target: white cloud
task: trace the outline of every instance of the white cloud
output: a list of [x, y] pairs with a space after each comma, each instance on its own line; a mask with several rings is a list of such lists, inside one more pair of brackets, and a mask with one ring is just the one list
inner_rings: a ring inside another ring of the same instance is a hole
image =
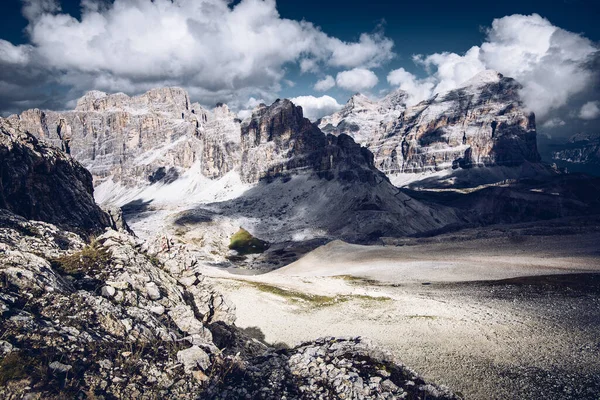
[[590, 101], [583, 105], [579, 113], [579, 117], [582, 119], [587, 120], [592, 120], [598, 118], [600, 115], [600, 102], [598, 101]]
[[435, 85], [431, 79], [419, 80], [412, 74], [403, 68], [399, 68], [390, 72], [387, 77], [388, 82], [392, 85], [396, 86], [408, 93], [407, 104], [415, 104], [430, 97], [432, 90]]
[[45, 13], [51, 13], [55, 12], [60, 11], [60, 7], [56, 0], [22, 0], [23, 5], [22, 10], [23, 15], [27, 20], [31, 21], [36, 19]]
[[344, 89], [352, 91], [360, 91], [370, 89], [377, 85], [378, 79], [375, 73], [367, 69], [361, 68], [354, 68], [354, 69], [338, 73], [336, 77], [336, 82], [338, 86]]
[[[593, 42], [578, 34], [567, 31], [553, 25], [546, 19], [536, 14], [527, 16], [523, 15], [513, 15], [494, 20], [491, 27], [487, 31], [487, 40], [480, 46], [474, 46], [463, 55], [452, 53], [438, 53], [425, 56], [421, 55], [413, 57], [416, 62], [432, 72], [430, 76], [421, 80], [405, 77], [400, 83], [408, 86], [413, 85], [418, 89], [425, 89], [427, 84], [434, 83], [430, 94], [453, 89], [477, 73], [488, 69], [492, 69], [518, 80], [524, 86], [521, 95], [526, 105], [542, 117], [552, 110], [565, 105], [570, 98], [590, 87], [596, 78], [596, 74], [585, 66], [599, 50]], [[414, 94], [421, 91], [413, 89]]]
[[290, 99], [295, 104], [301, 106], [305, 117], [313, 121], [318, 119], [326, 115], [332, 114], [342, 108], [342, 105], [337, 102], [334, 98], [326, 95], [320, 97], [308, 96], [301, 96]]
[[335, 79], [330, 75], [327, 75], [324, 79], [317, 81], [315, 85], [314, 86], [314, 90], [319, 91], [326, 91], [332, 88], [336, 85]]
[[[316, 72], [325, 67], [346, 68], [379, 66], [393, 58], [393, 41], [379, 33], [361, 34], [357, 42], [347, 42], [328, 35], [310, 22], [282, 18], [277, 11], [275, 0], [242, 0], [234, 6], [227, 0], [116, 0], [112, 3], [101, 0], [85, 0], [82, 4], [82, 12], [80, 20], [60, 12], [56, 0], [24, 0], [23, 12], [30, 22], [27, 28], [33, 56], [28, 59], [46, 70], [46, 74], [60, 84], [78, 92], [91, 89], [111, 91], [140, 92], [156, 86], [171, 85], [184, 86], [198, 100], [209, 103], [215, 101], [239, 101], [253, 93], [266, 93], [274, 97], [286, 82], [287, 66], [295, 63], [304, 72]], [[24, 49], [10, 45], [0, 50], [13, 56]]]
[[553, 118], [548, 120], [542, 124], [543, 127], [551, 129], [563, 126], [567, 125], [565, 124], [567, 123], [563, 120], [557, 117], [558, 118]]
[[329, 44], [329, 49], [333, 52], [328, 64], [338, 67], [376, 67], [392, 59], [394, 55], [392, 51], [393, 45], [393, 41], [378, 33], [371, 35], [363, 33], [361, 34], [358, 42], [349, 44], [341, 41], [339, 39], [333, 38]]

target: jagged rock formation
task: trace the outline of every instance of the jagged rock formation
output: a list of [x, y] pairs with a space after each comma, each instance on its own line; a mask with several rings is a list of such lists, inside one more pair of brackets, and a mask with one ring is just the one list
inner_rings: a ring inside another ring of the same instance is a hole
[[552, 151], [552, 160], [561, 161], [574, 164], [584, 164], [600, 166], [600, 134], [591, 135], [583, 134], [578, 134], [571, 137], [567, 143], [559, 148]]
[[93, 198], [92, 176], [86, 169], [63, 153], [38, 141], [35, 137], [16, 128], [8, 121], [0, 120], [0, 207], [27, 218], [49, 222], [79, 232], [94, 233], [114, 224], [110, 216], [96, 205]]
[[[229, 201], [199, 206], [178, 216], [179, 221], [199, 221], [182, 225], [194, 226], [197, 234], [201, 234], [202, 227], [213, 223], [213, 218], [242, 218], [250, 222], [253, 234], [271, 243], [279, 243], [310, 240], [318, 238], [325, 239], [341, 238], [348, 241], [366, 243], [377, 241], [381, 236], [397, 236], [438, 229], [445, 225], [459, 223], [462, 219], [451, 209], [431, 205], [411, 199], [392, 185], [386, 176], [375, 168], [372, 154], [347, 135], [325, 135], [303, 117], [301, 108], [286, 100], [279, 100], [272, 105], [258, 108], [242, 127], [242, 151], [241, 174], [243, 180], [259, 183], [236, 198]], [[202, 242], [210, 242], [205, 237]]]
[[[393, 93], [378, 104], [356, 95], [340, 112], [317, 122], [323, 131], [336, 134], [345, 133], [354, 137], [375, 154], [375, 165], [389, 176], [400, 173], [430, 171], [455, 168], [469, 168], [475, 166], [516, 166], [528, 162], [536, 162], [540, 160], [536, 145], [535, 115], [525, 112], [517, 91], [522, 87], [514, 80], [492, 71], [486, 71], [479, 74], [456, 89], [445, 93], [437, 94], [432, 98], [410, 107], [403, 107], [405, 97], [401, 91]], [[361, 107], [356, 106], [359, 99]]]
[[339, 136], [325, 135], [307, 119], [303, 117], [302, 109], [288, 100], [278, 100], [269, 107], [262, 105], [253, 112], [251, 119], [242, 125], [242, 157], [240, 170], [243, 181], [256, 182], [262, 179], [286, 175], [290, 176], [306, 172], [315, 172], [321, 177], [329, 179], [338, 178], [344, 180], [376, 183], [378, 172], [374, 168], [372, 154], [345, 135]]
[[239, 142], [239, 123], [225, 105], [220, 105], [210, 112], [202, 108], [199, 104], [191, 102], [187, 93], [179, 88], [154, 89], [140, 96], [130, 97], [122, 93], [110, 95], [96, 91], [90, 92], [80, 99], [75, 110], [66, 112], [41, 111], [37, 109], [25, 111], [21, 115], [8, 117], [12, 124], [35, 135], [51, 144], [68, 152], [92, 173], [97, 184], [109, 178], [126, 186], [132, 187], [159, 182], [173, 182], [182, 173], [200, 162], [203, 173], [209, 177], [221, 176], [233, 168], [235, 163], [230, 159]]

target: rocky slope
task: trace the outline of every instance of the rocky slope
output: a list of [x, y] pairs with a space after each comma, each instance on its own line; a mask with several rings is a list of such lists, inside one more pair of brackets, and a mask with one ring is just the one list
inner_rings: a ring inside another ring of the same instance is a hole
[[[323, 242], [337, 238], [352, 242], [373, 243], [383, 236], [401, 236], [440, 229], [445, 226], [464, 222], [462, 216], [451, 209], [412, 199], [392, 185], [385, 175], [375, 168], [372, 154], [347, 135], [325, 135], [303, 117], [301, 108], [294, 106], [289, 100], [279, 100], [272, 105], [258, 108], [242, 126], [242, 157], [240, 174], [243, 180], [257, 183], [240, 195], [227, 201], [196, 205], [179, 213], [170, 225], [174, 227], [173, 234], [189, 242], [211, 243], [220, 242], [212, 251], [227, 255], [228, 238], [242, 226], [261, 239], [270, 243], [271, 247], [261, 258], [273, 267], [292, 261], [304, 252], [299, 250], [288, 250], [295, 258], [290, 259], [283, 257], [284, 248], [305, 245], [310, 250]], [[212, 231], [216, 224], [229, 234], [217, 239]]]
[[[448, 390], [427, 383], [388, 354], [360, 338], [324, 338], [289, 349], [277, 349], [250, 337], [234, 325], [234, 308], [207, 284], [197, 269], [197, 260], [186, 246], [162, 242], [144, 242], [125, 231], [108, 229], [91, 242], [84, 241], [81, 236], [45, 222], [30, 220], [11, 212], [12, 203], [4, 202], [0, 210], [0, 397], [59, 399], [133, 398], [146, 399], [179, 398], [258, 399], [377, 398], [456, 399]], [[55, 182], [58, 189], [78, 194], [82, 181], [62, 178], [64, 171], [84, 171], [82, 167], [61, 152], [40, 146], [31, 136], [2, 131], [5, 153], [3, 158], [2, 179], [20, 177], [20, 169], [30, 173], [28, 158], [13, 157], [13, 153], [33, 157], [49, 182]], [[28, 193], [34, 205], [45, 201], [60, 205], [60, 199], [48, 197], [49, 193], [32, 188]], [[75, 213], [90, 205], [91, 191], [83, 191], [81, 201], [72, 204]], [[90, 176], [84, 175], [91, 190]]]
[[514, 80], [492, 71], [484, 71], [454, 90], [439, 94], [414, 106], [404, 107], [405, 95], [400, 91], [393, 93], [378, 103], [370, 101], [359, 95], [354, 96], [340, 112], [320, 120], [318, 124], [323, 131], [338, 134], [344, 133], [352, 136], [374, 153], [376, 166], [390, 177], [400, 173], [431, 171], [482, 166], [517, 166], [527, 162], [538, 162], [539, 158], [536, 145], [536, 131], [534, 115], [525, 111], [518, 94], [521, 86]]
[[70, 157], [61, 152], [38, 141], [35, 137], [16, 128], [8, 121], [0, 120], [0, 207], [27, 218], [49, 222], [71, 230], [89, 233], [98, 232], [114, 224], [109, 215], [94, 203], [92, 177], [88, 171]]

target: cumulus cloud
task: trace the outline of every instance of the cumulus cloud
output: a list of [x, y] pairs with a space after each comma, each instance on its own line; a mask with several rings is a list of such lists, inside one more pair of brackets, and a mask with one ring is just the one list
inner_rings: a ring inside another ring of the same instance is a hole
[[14, 61], [33, 63], [57, 84], [77, 92], [93, 89], [110, 91], [141, 92], [155, 86], [174, 85], [185, 87], [195, 99], [206, 102], [217, 101], [239, 102], [250, 94], [263, 97], [265, 93], [274, 96], [285, 82], [287, 64], [297, 64], [303, 72], [316, 72], [324, 68], [378, 67], [393, 57], [393, 41], [378, 32], [361, 34], [357, 42], [347, 42], [328, 35], [310, 22], [282, 18], [277, 11], [275, 0], [242, 0], [233, 6], [229, 0], [116, 0], [109, 2], [102, 0], [82, 0], [81, 5], [82, 12], [80, 20], [61, 12], [56, 0], [23, 0], [23, 14], [30, 21], [27, 30], [30, 41], [27, 49], [5, 42], [0, 45], [0, 51]]
[[579, 113], [579, 118], [586, 120], [592, 120], [598, 118], [600, 115], [600, 101], [591, 101], [584, 104], [581, 109]]
[[551, 129], [567, 125], [565, 121], [557, 117], [553, 118], [546, 121], [542, 124], [543, 127]]
[[524, 86], [521, 95], [527, 106], [541, 117], [547, 115], [550, 111], [564, 106], [570, 98], [592, 86], [598, 74], [586, 66], [593, 58], [598, 56], [598, 47], [588, 39], [578, 34], [567, 31], [553, 25], [546, 19], [536, 14], [531, 15], [513, 15], [494, 20], [491, 27], [487, 31], [486, 41], [480, 46], [475, 46], [462, 55], [447, 52], [428, 55], [418, 55], [413, 57], [414, 61], [431, 73], [427, 78], [419, 79], [411, 74], [404, 76], [402, 72], [392, 71], [388, 77], [389, 81], [407, 87], [413, 99], [423, 98], [423, 91], [431, 85], [430, 94], [441, 92], [453, 89], [477, 73], [487, 69], [492, 69], [516, 79]]
[[336, 84], [341, 88], [352, 91], [360, 91], [370, 89], [377, 85], [378, 79], [375, 73], [370, 70], [362, 68], [353, 68], [355, 69], [339, 72], [336, 77]]
[[410, 104], [415, 104], [430, 97], [435, 85], [432, 79], [424, 79], [420, 80], [403, 68], [399, 68], [390, 72], [387, 77], [387, 81], [393, 86], [397, 86], [401, 89], [407, 92], [408, 96], [407, 101]]
[[332, 88], [336, 85], [335, 79], [330, 75], [327, 75], [324, 79], [317, 81], [317, 82], [314, 86], [314, 90], [319, 91], [326, 91]]
[[305, 117], [313, 121], [318, 119], [326, 115], [332, 114], [342, 108], [342, 105], [337, 102], [334, 98], [326, 95], [320, 97], [308, 96], [301, 96], [290, 99], [295, 104], [301, 106]]

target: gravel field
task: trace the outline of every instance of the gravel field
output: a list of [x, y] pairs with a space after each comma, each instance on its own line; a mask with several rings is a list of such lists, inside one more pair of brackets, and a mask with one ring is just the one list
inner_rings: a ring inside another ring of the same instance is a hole
[[215, 269], [207, 269], [210, 280], [234, 302], [237, 308], [237, 325], [253, 331], [267, 342], [291, 345], [320, 336], [365, 336], [393, 352], [399, 360], [434, 382], [446, 385], [470, 399], [599, 399], [600, 394], [600, 265], [597, 246], [598, 234], [589, 233], [580, 235], [530, 237], [526, 240], [496, 239], [466, 240], [460, 244], [430, 243], [399, 247], [384, 246], [366, 247], [335, 242], [316, 250], [288, 267], [264, 275], [242, 276]]

